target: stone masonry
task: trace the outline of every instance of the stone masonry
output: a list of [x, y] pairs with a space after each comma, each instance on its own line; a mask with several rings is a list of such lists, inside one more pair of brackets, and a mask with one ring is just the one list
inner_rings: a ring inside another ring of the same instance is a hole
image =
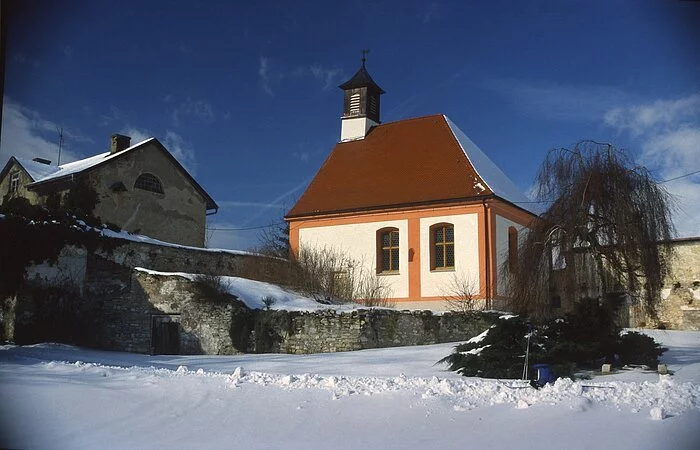
[[[414, 345], [461, 341], [481, 333], [493, 323], [494, 316], [486, 314], [464, 314], [452, 313], [436, 315], [429, 311], [400, 311], [384, 309], [364, 309], [343, 313], [330, 310], [317, 312], [251, 310], [234, 298], [206, 298], [196, 283], [179, 276], [155, 275], [135, 270], [131, 276], [131, 293], [128, 300], [122, 298], [121, 303], [130, 305], [119, 309], [128, 316], [134, 328], [144, 328], [144, 317], [156, 313], [178, 315], [182, 342], [187, 344], [181, 349], [183, 353], [230, 354], [245, 352], [311, 353], [345, 351], [394, 346]], [[140, 333], [136, 332], [121, 333], [120, 340], [124, 350], [143, 352], [146, 348], [150, 328]], [[141, 309], [141, 319], [130, 314]]]

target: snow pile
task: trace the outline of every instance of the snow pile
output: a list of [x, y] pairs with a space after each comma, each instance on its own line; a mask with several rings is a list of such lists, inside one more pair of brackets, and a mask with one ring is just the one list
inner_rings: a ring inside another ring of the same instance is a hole
[[[690, 409], [700, 409], [700, 384], [687, 382], [676, 383], [668, 376], [656, 376], [657, 380], [640, 382], [620, 382], [578, 381], [562, 378], [537, 390], [517, 380], [498, 380], [462, 377], [458, 378], [407, 376], [403, 373], [390, 377], [330, 375], [322, 375], [305, 372], [297, 374], [250, 371], [239, 365], [230, 374], [214, 370], [208, 371], [201, 368], [190, 370], [186, 365], [180, 365], [175, 369], [133, 366], [127, 368], [80, 361], [71, 363], [51, 361], [40, 363], [41, 368], [51, 371], [54, 375], [75, 379], [84, 376], [103, 378], [128, 378], [148, 384], [160, 379], [171, 379], [181, 377], [192, 377], [219, 380], [232, 389], [248, 385], [279, 388], [285, 390], [302, 390], [319, 389], [328, 392], [332, 399], [337, 400], [344, 397], [384, 395], [388, 393], [403, 393], [422, 398], [437, 398], [452, 405], [453, 409], [461, 411], [510, 403], [514, 407], [524, 404], [531, 406], [539, 404], [550, 405], [562, 404], [575, 405], [580, 409], [585, 405], [604, 404], [635, 413], [644, 410], [660, 409], [664, 415], [678, 415]], [[657, 417], [659, 412], [651, 412], [652, 416]]]
[[[353, 303], [338, 305], [328, 305], [319, 303], [315, 300], [273, 284], [237, 277], [220, 276], [222, 284], [228, 287], [228, 293], [235, 296], [247, 306], [252, 309], [263, 309], [269, 306], [264, 304], [263, 299], [270, 298], [275, 300], [268, 308], [275, 310], [300, 311], [310, 311], [333, 310], [340, 312], [349, 311], [365, 308], [365, 306]], [[136, 267], [135, 270], [162, 276], [179, 276], [194, 281], [198, 275], [184, 272], [161, 272], [144, 268]]]

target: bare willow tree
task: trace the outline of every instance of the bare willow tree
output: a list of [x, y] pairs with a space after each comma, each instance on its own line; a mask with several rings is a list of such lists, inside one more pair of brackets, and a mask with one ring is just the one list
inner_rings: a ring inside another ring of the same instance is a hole
[[[656, 317], [656, 309], [671, 250], [668, 242], [675, 231], [670, 217], [671, 199], [665, 189], [656, 183], [646, 168], [634, 165], [627, 154], [611, 145], [590, 141], [582, 141], [570, 149], [563, 148], [550, 151], [537, 176], [537, 200], [551, 202], [551, 206], [531, 226], [529, 232], [520, 244], [518, 263], [510, 275], [511, 295], [515, 311], [540, 316], [548, 315], [550, 302], [550, 273], [554, 255], [555, 264], [569, 264], [583, 260], [590, 262], [596, 272], [602, 295], [622, 287], [629, 295], [637, 296], [646, 313], [651, 317]], [[563, 272], [575, 278], [576, 272], [568, 267]], [[579, 280], [569, 279], [564, 282], [573, 286]]]

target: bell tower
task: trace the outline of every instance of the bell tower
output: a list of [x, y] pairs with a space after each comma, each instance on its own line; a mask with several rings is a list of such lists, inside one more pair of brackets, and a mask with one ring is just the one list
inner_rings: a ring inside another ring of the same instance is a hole
[[364, 138], [372, 127], [380, 124], [380, 96], [385, 93], [372, 79], [365, 67], [367, 50], [362, 50], [362, 66], [351, 79], [339, 86], [344, 92], [344, 105], [341, 123], [341, 142], [360, 139]]

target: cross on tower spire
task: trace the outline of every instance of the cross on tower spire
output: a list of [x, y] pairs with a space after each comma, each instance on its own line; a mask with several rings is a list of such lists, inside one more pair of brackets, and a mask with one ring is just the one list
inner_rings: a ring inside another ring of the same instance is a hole
[[369, 49], [362, 49], [362, 65], [352, 78], [338, 87], [344, 91], [343, 113], [341, 123], [341, 141], [345, 141], [364, 138], [371, 128], [380, 124], [380, 97], [384, 92], [372, 79], [365, 66], [366, 59]]
[[369, 49], [362, 49], [362, 67], [365, 67], [366, 57], [367, 54], [371, 52], [370, 51]]

